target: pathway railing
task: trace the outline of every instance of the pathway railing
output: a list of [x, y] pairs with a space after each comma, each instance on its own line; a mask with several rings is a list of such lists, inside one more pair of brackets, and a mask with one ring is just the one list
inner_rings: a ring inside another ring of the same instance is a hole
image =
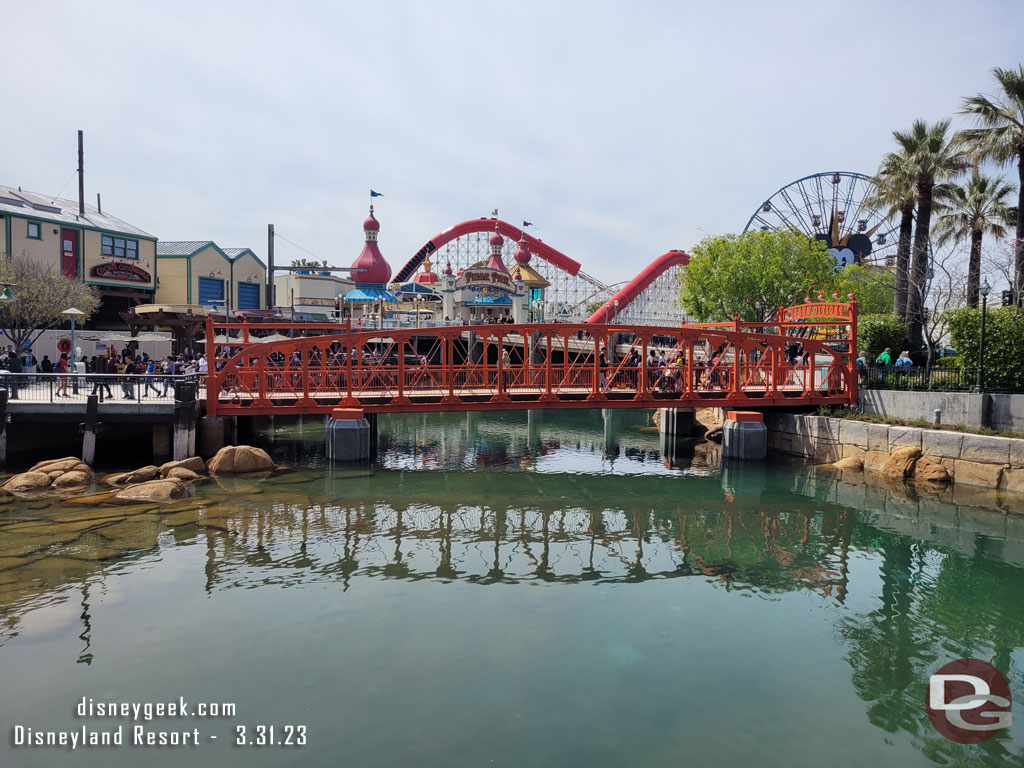
[[152, 375], [96, 374], [12, 373], [0, 370], [0, 388], [7, 391], [8, 402], [63, 404], [85, 403], [89, 395], [96, 394], [100, 403], [107, 402], [149, 404], [173, 404], [176, 383], [196, 383], [200, 396], [204, 395], [205, 374], [181, 374], [177, 375], [157, 374]]

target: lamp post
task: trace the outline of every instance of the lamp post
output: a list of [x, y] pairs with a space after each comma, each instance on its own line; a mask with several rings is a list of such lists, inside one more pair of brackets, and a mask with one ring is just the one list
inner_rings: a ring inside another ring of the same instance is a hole
[[984, 379], [984, 357], [985, 335], [985, 326], [987, 306], [987, 297], [990, 293], [991, 287], [986, 278], [980, 287], [980, 291], [982, 298], [982, 309], [980, 330], [979, 351], [977, 371], [977, 380], [973, 392], [980, 395], [983, 391]]
[[616, 299], [614, 301], [615, 315], [617, 318], [620, 303], [620, 299]]
[[608, 324], [609, 320], [610, 302], [606, 302], [605, 305], [605, 324]]

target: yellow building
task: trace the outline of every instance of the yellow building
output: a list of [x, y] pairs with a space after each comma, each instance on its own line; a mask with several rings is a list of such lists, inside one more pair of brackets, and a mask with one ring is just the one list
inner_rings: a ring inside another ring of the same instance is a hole
[[163, 241], [158, 244], [157, 257], [161, 276], [156, 290], [155, 303], [162, 305], [192, 305], [217, 306], [221, 311], [244, 310], [259, 310], [265, 308], [266, 267], [250, 248], [222, 248], [211, 241]]
[[0, 186], [0, 256], [28, 259], [42, 263], [63, 274], [97, 287], [102, 300], [101, 309], [95, 320], [99, 325], [120, 324], [120, 313], [138, 304], [152, 301], [157, 278], [156, 252], [157, 238], [91, 205], [80, 206], [76, 201], [28, 192], [18, 188]]

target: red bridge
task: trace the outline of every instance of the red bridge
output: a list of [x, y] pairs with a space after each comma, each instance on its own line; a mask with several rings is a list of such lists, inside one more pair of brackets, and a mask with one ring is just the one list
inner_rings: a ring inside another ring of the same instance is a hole
[[[211, 353], [207, 385], [208, 416], [329, 413], [336, 407], [357, 407], [369, 412], [402, 412], [552, 408], [707, 406], [751, 408], [785, 405], [856, 404], [859, 395], [856, 365], [856, 303], [810, 303], [780, 310], [775, 321], [759, 323], [734, 322], [663, 327], [612, 324], [524, 323], [383, 330], [361, 330], [335, 324], [278, 324], [218, 323], [208, 317], [206, 344]], [[262, 340], [265, 334], [277, 332], [273, 340]]]

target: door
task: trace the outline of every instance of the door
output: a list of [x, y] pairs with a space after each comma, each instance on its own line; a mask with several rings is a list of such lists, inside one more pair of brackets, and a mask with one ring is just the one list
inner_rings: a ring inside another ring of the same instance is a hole
[[62, 274], [66, 276], [77, 279], [79, 276], [78, 261], [78, 231], [70, 229], [61, 229]]
[[224, 282], [222, 279], [203, 277], [198, 277], [198, 283], [199, 303], [202, 305], [211, 306], [215, 305], [219, 306], [222, 310], [225, 309], [224, 294]]
[[260, 297], [262, 285], [253, 283], [238, 283], [238, 309], [245, 310], [260, 310]]

